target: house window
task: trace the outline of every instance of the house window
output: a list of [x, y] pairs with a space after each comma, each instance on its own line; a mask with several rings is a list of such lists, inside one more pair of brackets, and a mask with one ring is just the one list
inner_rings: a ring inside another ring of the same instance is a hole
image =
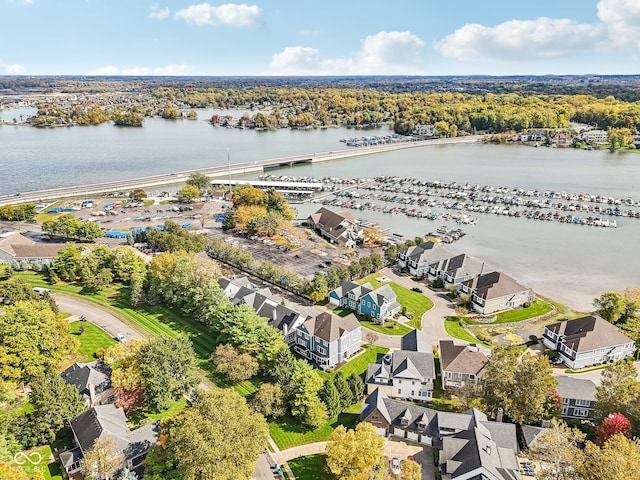
[[412, 381], [411, 384], [414, 385], [415, 385], [415, 381]]
[[577, 399], [575, 402], [575, 406], [582, 407], [589, 407], [591, 403], [589, 400], [585, 400]]
[[411, 396], [415, 396], [415, 391], [412, 390], [411, 392]]
[[474, 380], [475, 379], [475, 375], [473, 374], [469, 374], [469, 378], [470, 380]]
[[565, 405], [569, 405], [569, 399], [567, 398], [562, 398], [562, 404]]
[[574, 409], [574, 416], [585, 417], [587, 417], [589, 412], [587, 409]]

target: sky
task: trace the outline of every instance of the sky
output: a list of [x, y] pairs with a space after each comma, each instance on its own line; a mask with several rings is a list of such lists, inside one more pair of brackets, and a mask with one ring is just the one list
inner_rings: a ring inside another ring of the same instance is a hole
[[0, 0], [0, 75], [180, 75], [229, 76], [336, 75], [501, 75], [640, 74], [640, 0], [539, 0], [530, 3], [511, 0], [400, 0], [395, 2], [375, 0], [257, 0], [246, 3], [202, 2], [187, 0]]

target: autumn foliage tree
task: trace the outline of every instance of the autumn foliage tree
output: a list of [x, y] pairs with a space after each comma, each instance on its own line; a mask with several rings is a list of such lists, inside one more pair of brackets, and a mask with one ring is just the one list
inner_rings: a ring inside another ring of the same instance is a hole
[[631, 423], [625, 416], [620, 413], [613, 413], [604, 418], [602, 422], [594, 431], [596, 439], [596, 443], [600, 446], [603, 446], [613, 435], [621, 434], [628, 438], [631, 436]]
[[341, 425], [333, 431], [327, 443], [326, 450], [326, 460], [329, 470], [338, 478], [345, 480], [368, 479], [382, 457], [385, 440], [377, 434], [375, 427], [371, 423], [363, 422], [358, 424], [355, 430], [347, 429]]

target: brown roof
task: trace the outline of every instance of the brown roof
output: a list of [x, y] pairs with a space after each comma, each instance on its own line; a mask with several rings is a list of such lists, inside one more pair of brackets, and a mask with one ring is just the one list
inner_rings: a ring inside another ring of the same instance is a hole
[[475, 294], [479, 297], [488, 300], [518, 293], [530, 290], [520, 284], [510, 276], [500, 272], [490, 272], [470, 280], [464, 282], [465, 285], [475, 290]]
[[8, 233], [0, 236], [0, 249], [5, 251], [12, 255], [15, 255], [14, 246], [21, 245], [31, 245], [35, 242], [19, 233]]
[[315, 213], [311, 215], [311, 218], [314, 223], [322, 225], [323, 229], [328, 231], [339, 226], [344, 220], [354, 224], [356, 223], [356, 221], [352, 214], [347, 210], [337, 211], [335, 212], [324, 207], [322, 207]]
[[343, 336], [344, 332], [350, 332], [361, 326], [355, 316], [351, 313], [345, 317], [339, 317], [333, 313], [323, 312], [316, 316], [308, 316], [304, 323], [305, 328], [313, 335], [328, 342], [331, 342]]
[[440, 354], [441, 370], [459, 373], [472, 374], [479, 376], [484, 368], [487, 358], [485, 354], [481, 352], [477, 346], [472, 344], [466, 345], [456, 345], [453, 341], [447, 340], [440, 340]]
[[25, 258], [52, 258], [58, 255], [60, 250], [66, 246], [63, 244], [38, 244], [37, 243], [30, 245], [12, 245], [16, 259]]
[[560, 322], [550, 325], [545, 328], [556, 334], [564, 337], [563, 343], [576, 352], [584, 352], [602, 348], [606, 348], [626, 344], [633, 343], [633, 340], [619, 332], [615, 326], [599, 316], [590, 315], [581, 318]]

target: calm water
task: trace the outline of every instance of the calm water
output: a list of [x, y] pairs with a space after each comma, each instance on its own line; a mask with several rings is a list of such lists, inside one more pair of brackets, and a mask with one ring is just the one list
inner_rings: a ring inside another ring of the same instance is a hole
[[[118, 128], [111, 126], [40, 129], [10, 126], [0, 126], [0, 164], [4, 168], [0, 183], [0, 194], [101, 181], [114, 180], [202, 167], [226, 164], [226, 150], [230, 149], [231, 163], [345, 148], [339, 138], [385, 132], [383, 129], [373, 132], [339, 129], [300, 131], [283, 130], [268, 132], [215, 128], [202, 121], [147, 119], [143, 129]], [[609, 229], [484, 215], [480, 215], [478, 225], [464, 227], [468, 235], [450, 247], [453, 251], [469, 253], [513, 275], [538, 292], [584, 310], [590, 310], [592, 299], [604, 291], [640, 285], [640, 260], [637, 243], [640, 238], [640, 219], [618, 218], [618, 229]], [[278, 174], [353, 177], [372, 177], [383, 174], [534, 189], [579, 192], [640, 199], [640, 155], [558, 149], [481, 145], [457, 145], [413, 149], [346, 160], [277, 170]], [[433, 230], [442, 223], [362, 210], [355, 215], [375, 221], [392, 232], [402, 233], [409, 238]], [[318, 205], [297, 205], [300, 217], [316, 209]], [[201, 119], [210, 117], [212, 110], [201, 113]], [[2, 112], [10, 120], [16, 113]]]

